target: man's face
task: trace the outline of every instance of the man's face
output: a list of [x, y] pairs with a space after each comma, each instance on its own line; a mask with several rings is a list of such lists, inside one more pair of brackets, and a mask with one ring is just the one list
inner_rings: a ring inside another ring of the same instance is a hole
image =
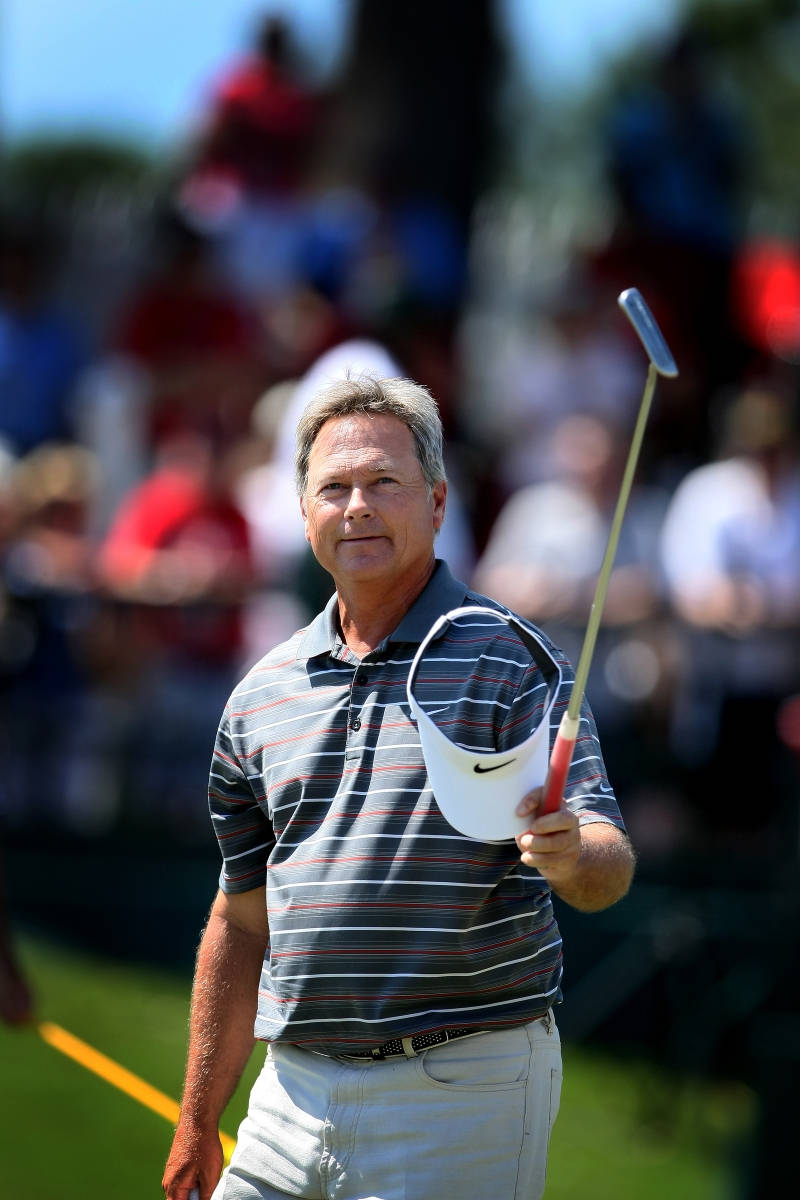
[[340, 583], [412, 581], [423, 573], [433, 561], [433, 539], [444, 518], [446, 483], [437, 484], [429, 495], [410, 429], [392, 414], [354, 415], [329, 419], [321, 428], [310, 453], [307, 488], [301, 500], [306, 536], [320, 564]]

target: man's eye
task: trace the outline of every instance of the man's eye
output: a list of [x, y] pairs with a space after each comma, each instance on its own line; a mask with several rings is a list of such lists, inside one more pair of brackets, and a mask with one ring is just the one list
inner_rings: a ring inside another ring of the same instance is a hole
[[336, 490], [341, 488], [341, 484], [335, 481], [323, 484], [322, 491], [327, 491]]
[[394, 483], [397, 481], [393, 477], [387, 476], [381, 476], [378, 481], [380, 483]]

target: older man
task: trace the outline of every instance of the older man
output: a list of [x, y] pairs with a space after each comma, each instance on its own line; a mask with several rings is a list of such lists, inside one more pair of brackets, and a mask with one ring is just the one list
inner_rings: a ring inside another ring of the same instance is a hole
[[[560, 1096], [560, 1048], [551, 1008], [560, 999], [561, 943], [551, 906], [551, 892], [585, 912], [609, 906], [627, 892], [634, 861], [605, 772], [590, 711], [560, 811], [537, 818], [538, 791], [519, 799], [531, 826], [514, 841], [480, 842], [457, 832], [439, 812], [404, 693], [409, 665], [436, 616], [460, 606], [501, 607], [457, 582], [433, 553], [447, 495], [437, 406], [425, 389], [405, 379], [356, 379], [333, 383], [309, 403], [298, 426], [297, 481], [307, 540], [337, 587], [327, 607], [310, 625], [259, 661], [233, 693], [220, 725], [210, 779], [210, 807], [225, 866], [197, 958], [189, 1052], [181, 1117], [163, 1182], [169, 1200], [187, 1200], [194, 1186], [203, 1200], [257, 1200], [286, 1196], [348, 1200], [445, 1200], [449, 1197], [537, 1197], [543, 1190], [548, 1140]], [[444, 712], [448, 737], [471, 748], [505, 751], [526, 735], [542, 711], [540, 668], [502, 622], [459, 622], [432, 643], [418, 677], [431, 715]], [[254, 1035], [269, 1047], [230, 1166], [217, 1185], [222, 1159], [217, 1124], [253, 1047]]]

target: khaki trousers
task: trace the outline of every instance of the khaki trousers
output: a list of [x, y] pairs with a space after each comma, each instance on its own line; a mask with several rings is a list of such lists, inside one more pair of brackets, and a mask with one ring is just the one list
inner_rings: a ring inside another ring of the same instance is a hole
[[543, 1194], [549, 1138], [558, 1109], [561, 1085], [561, 1043], [551, 1014], [527, 1025], [455, 1040], [406, 1059], [359, 1063], [281, 1043], [273, 1044], [251, 1094], [248, 1114], [240, 1127], [236, 1150], [211, 1200], [274, 1200], [287, 1196], [316, 1200], [535, 1200]]

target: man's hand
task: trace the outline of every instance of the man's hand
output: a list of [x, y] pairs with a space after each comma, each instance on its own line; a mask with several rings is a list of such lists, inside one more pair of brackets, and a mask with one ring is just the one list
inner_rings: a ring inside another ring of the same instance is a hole
[[562, 802], [557, 810], [539, 817], [535, 815], [543, 798], [544, 788], [537, 788], [526, 795], [517, 807], [517, 814], [524, 817], [532, 816], [529, 829], [515, 836], [523, 864], [535, 868], [557, 891], [559, 883], [568, 881], [574, 875], [581, 852], [581, 835], [577, 816]]
[[[163, 1176], [162, 1185], [167, 1200], [209, 1200], [219, 1179], [223, 1165], [223, 1151], [218, 1134], [214, 1131], [202, 1131], [187, 1123], [180, 1122], [178, 1126]], [[192, 1188], [197, 1191], [192, 1195]]]
[[527, 793], [517, 808], [517, 815], [532, 818], [528, 829], [515, 836], [523, 864], [537, 869], [561, 899], [578, 910], [588, 912], [601, 910], [617, 902], [629, 889], [634, 874], [635, 858], [631, 845], [623, 831], [607, 821], [599, 820], [581, 825], [576, 814], [570, 810], [562, 799], [560, 807], [552, 813], [536, 817], [544, 792], [542, 787]]

